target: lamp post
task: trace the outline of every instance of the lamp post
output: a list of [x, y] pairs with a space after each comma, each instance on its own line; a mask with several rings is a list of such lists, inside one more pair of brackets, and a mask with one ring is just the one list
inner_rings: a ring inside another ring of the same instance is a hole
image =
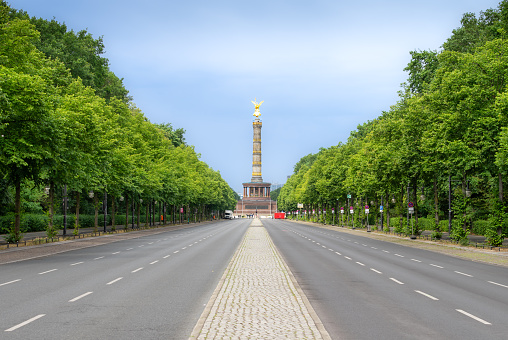
[[104, 194], [103, 206], [104, 220], [104, 232], [108, 231], [107, 230], [107, 193], [105, 189]]

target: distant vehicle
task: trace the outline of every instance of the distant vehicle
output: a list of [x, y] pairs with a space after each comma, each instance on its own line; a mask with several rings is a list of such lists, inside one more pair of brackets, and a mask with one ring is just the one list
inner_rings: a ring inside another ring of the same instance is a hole
[[229, 210], [225, 210], [225, 214], [224, 215], [225, 219], [232, 219], [234, 218], [233, 211]]
[[274, 218], [277, 219], [285, 219], [286, 217], [286, 216], [284, 212], [280, 212], [278, 213], [274, 213]]

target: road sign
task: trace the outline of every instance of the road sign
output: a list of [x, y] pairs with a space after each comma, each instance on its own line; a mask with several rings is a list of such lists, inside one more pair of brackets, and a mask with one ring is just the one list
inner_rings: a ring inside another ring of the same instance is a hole
[[344, 214], [344, 207], [341, 207], [340, 209], [340, 213], [343, 214]]
[[350, 199], [351, 198], [351, 194], [347, 194], [347, 198]]
[[369, 209], [367, 209], [369, 208], [365, 209], [365, 214], [369, 214]]
[[353, 214], [354, 213], [354, 209], [352, 205], [350, 208], [350, 213]]
[[414, 207], [410, 207], [408, 208], [409, 214], [414, 214]]
[[382, 213], [384, 209], [384, 208], [381, 204], [380, 209], [381, 214]]
[[334, 208], [332, 208], [332, 214], [336, 213], [335, 212]]
[[414, 207], [414, 206], [413, 202], [408, 202], [408, 207], [410, 208]]

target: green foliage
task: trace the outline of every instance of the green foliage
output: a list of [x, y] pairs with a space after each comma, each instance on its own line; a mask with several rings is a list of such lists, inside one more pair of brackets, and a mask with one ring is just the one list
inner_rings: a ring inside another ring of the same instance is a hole
[[[95, 39], [85, 30], [77, 32], [67, 30], [66, 26], [55, 21], [31, 18], [23, 11], [11, 10], [3, 0], [0, 4], [0, 136], [0, 190], [3, 214], [15, 210], [14, 216], [45, 210], [56, 205], [53, 197], [42, 196], [42, 187], [51, 183], [52, 188], [67, 185], [69, 191], [81, 194], [83, 207], [100, 208], [100, 200], [94, 201], [97, 207], [87, 202], [86, 193], [91, 190], [102, 197], [105, 191], [114, 197], [125, 196], [137, 200], [158, 200], [170, 205], [186, 206], [190, 209], [203, 211], [234, 209], [238, 197], [221, 176], [202, 161], [192, 146], [186, 145], [183, 128], [175, 129], [169, 124], [151, 124], [141, 110], [131, 103], [121, 80], [110, 71], [107, 59], [103, 58], [104, 48], [102, 38]], [[15, 230], [44, 230], [48, 219], [40, 216], [25, 224], [26, 217], [13, 219]], [[81, 215], [79, 221], [82, 228], [94, 227], [93, 216]], [[61, 228], [62, 220], [56, 215], [53, 219], [55, 228]], [[74, 225], [74, 217], [69, 216], [68, 226]]]
[[20, 242], [23, 238], [23, 233], [19, 233], [14, 227], [12, 227], [8, 230], [10, 231], [5, 235], [4, 236], [5, 241], [9, 243], [15, 243]]
[[281, 191], [282, 187], [280, 188], [278, 188], [272, 191], [270, 191], [270, 196], [271, 200], [276, 201], [277, 201], [279, 195]]
[[[396, 232], [408, 233], [407, 220], [398, 216], [405, 216], [407, 202], [414, 201], [419, 219], [417, 230], [433, 230], [436, 236], [448, 229], [448, 221], [443, 218], [448, 215], [448, 175], [454, 183], [461, 182], [453, 196], [452, 204], [453, 218], [451, 237], [460, 242], [467, 244], [469, 229], [481, 234], [489, 233], [494, 237], [495, 228], [498, 235], [508, 233], [505, 218], [486, 229], [484, 222], [496, 209], [489, 203], [499, 191], [508, 171], [508, 41], [505, 36], [508, 31], [508, 0], [503, 0], [497, 9], [486, 10], [477, 17], [469, 13], [464, 16], [460, 27], [444, 45], [444, 51], [411, 51], [412, 59], [405, 70], [409, 72], [408, 83], [401, 89], [399, 101], [379, 117], [359, 126], [350, 136], [347, 143], [320, 150], [318, 154], [305, 156], [296, 164], [294, 173], [281, 190], [278, 200], [279, 207], [284, 210], [295, 210], [298, 202], [312, 207], [318, 204], [347, 205], [346, 194], [352, 194], [354, 200], [367, 197], [379, 201], [382, 196], [385, 201], [385, 211], [390, 213], [390, 223]], [[431, 189], [435, 200], [418, 200], [419, 192], [424, 191], [428, 197]], [[474, 193], [470, 199], [465, 197], [466, 186]], [[386, 198], [396, 198], [397, 204], [386, 204]], [[358, 216], [356, 211], [352, 224], [359, 226]], [[436, 224], [435, 215], [441, 219]], [[429, 214], [431, 218], [421, 219]], [[371, 207], [375, 212], [379, 207]]]

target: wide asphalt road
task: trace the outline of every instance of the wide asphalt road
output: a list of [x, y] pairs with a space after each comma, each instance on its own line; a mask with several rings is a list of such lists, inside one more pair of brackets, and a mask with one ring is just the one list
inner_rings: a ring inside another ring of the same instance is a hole
[[508, 339], [508, 268], [472, 262], [436, 253], [381, 241], [343, 232], [315, 227], [310, 225], [278, 220], [263, 220], [264, 225], [332, 338], [339, 339]]
[[9, 264], [0, 265], [0, 339], [187, 339], [191, 332], [252, 220], [236, 220], [211, 223], [112, 243]]

